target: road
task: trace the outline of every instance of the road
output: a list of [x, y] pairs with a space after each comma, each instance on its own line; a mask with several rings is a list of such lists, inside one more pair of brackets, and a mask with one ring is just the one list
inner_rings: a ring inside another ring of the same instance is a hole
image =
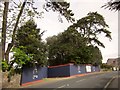
[[120, 90], [120, 75], [119, 75], [115, 77], [114, 76], [111, 82], [108, 86], [107, 88], [114, 88], [118, 87], [119, 89]]
[[76, 77], [67, 79], [56, 81], [55, 81], [48, 83], [38, 84], [29, 86], [26, 88], [53, 88], [55, 90], [65, 88], [103, 88], [101, 89], [108, 88], [118, 88], [118, 73], [117, 71], [114, 71], [110, 72], [100, 73], [94, 74], [90, 74], [89, 76], [89, 74], [84, 76], [78, 77], [80, 76]]

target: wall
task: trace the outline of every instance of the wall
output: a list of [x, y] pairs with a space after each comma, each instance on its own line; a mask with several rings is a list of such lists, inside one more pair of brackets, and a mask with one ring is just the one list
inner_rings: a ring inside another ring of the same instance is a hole
[[70, 65], [70, 76], [78, 74], [86, 73], [86, 70], [85, 65]]
[[98, 72], [100, 71], [100, 67], [99, 66], [95, 66], [95, 71]]
[[[2, 74], [2, 81], [1, 82], [3, 83], [1, 84], [2, 88], [6, 88], [7, 89], [8, 88], [9, 89], [10, 88], [10, 90], [12, 90], [12, 88], [19, 88], [20, 86], [21, 75], [20, 74], [15, 74], [14, 76], [11, 77], [11, 81], [10, 82], [8, 82], [8, 78], [7, 77], [8, 77], [8, 72], [2, 72], [1, 74]], [[0, 88], [1, 88], [1, 87]], [[14, 89], [13, 90], [14, 90]]]
[[92, 66], [91, 70], [92, 68], [92, 72], [95, 72], [96, 71], [96, 67], [94, 66]]
[[76, 65], [70, 65], [70, 76], [78, 74], [78, 68], [77, 70], [78, 66]]
[[66, 65], [62, 66], [64, 65], [55, 67], [49, 67], [48, 70], [48, 78], [53, 77], [65, 77], [70, 76], [70, 65], [68, 64]]
[[86, 65], [80, 65], [81, 67], [80, 71], [81, 69], [81, 73], [86, 73]]
[[49, 77], [47, 76], [48, 68], [46, 67], [41, 67], [37, 66], [39, 67], [34, 68], [36, 67], [24, 67], [23, 69], [22, 76], [21, 80], [22, 78], [21, 84], [22, 84], [34, 81], [40, 80], [44, 78], [45, 78]]
[[[93, 72], [99, 72], [100, 70], [101, 69], [97, 66], [93, 66], [89, 64], [88, 65], [84, 65], [86, 64], [82, 65], [83, 64], [80, 65], [66, 64], [65, 65], [53, 66], [49, 67], [48, 70], [48, 76], [49, 78], [54, 77], [63, 77], [75, 75], [80, 74]], [[88, 69], [90, 70], [87, 72], [86, 67], [86, 66], [90, 67]]]
[[[24, 67], [23, 70], [21, 84], [22, 84], [34, 81], [40, 80], [44, 78], [48, 78], [59, 77], [68, 77], [74, 75], [80, 74], [87, 73], [86, 68], [86, 66], [91, 66], [91, 72], [99, 72], [100, 70], [101, 69], [97, 66], [87, 65], [81, 65], [83, 64], [79, 65], [74, 65], [70, 63], [70, 64], [59, 65], [57, 66], [43, 67], [38, 67], [34, 68], [36, 67], [31, 67], [27, 68], [29, 67]], [[37, 68], [37, 72], [36, 71]]]

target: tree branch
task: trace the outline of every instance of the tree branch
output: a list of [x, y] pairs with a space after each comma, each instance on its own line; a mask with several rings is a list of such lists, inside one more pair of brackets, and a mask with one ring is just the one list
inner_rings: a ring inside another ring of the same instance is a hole
[[11, 43], [8, 44], [8, 47], [6, 51], [5, 60], [6, 58], [8, 63], [9, 59], [9, 53], [14, 44], [15, 40], [15, 35], [19, 21], [23, 11], [26, 3], [27, 1], [28, 0], [24, 0], [23, 5], [22, 3], [21, 9], [18, 15], [17, 20], [15, 24], [15, 26], [13, 30], [12, 40]]

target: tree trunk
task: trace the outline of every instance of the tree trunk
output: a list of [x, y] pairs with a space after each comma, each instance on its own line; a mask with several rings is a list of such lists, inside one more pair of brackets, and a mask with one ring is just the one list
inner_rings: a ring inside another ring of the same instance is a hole
[[8, 12], [9, 2], [5, 2], [4, 5], [3, 17], [2, 28], [2, 59], [3, 61], [5, 56], [5, 52], [6, 40], [6, 36], [7, 22], [7, 16]]
[[13, 46], [11, 42], [10, 44], [9, 42], [8, 47], [5, 53], [5, 61], [6, 59], [8, 63], [9, 61], [9, 54], [12, 47]]
[[9, 59], [9, 55], [10, 51], [12, 48], [14, 44], [15, 40], [15, 35], [18, 25], [19, 21], [25, 6], [27, 0], [24, 0], [23, 5], [22, 3], [21, 9], [18, 15], [17, 20], [15, 24], [15, 26], [13, 30], [12, 40], [10, 44], [9, 42], [5, 55], [5, 59], [7, 60], [8, 63]]

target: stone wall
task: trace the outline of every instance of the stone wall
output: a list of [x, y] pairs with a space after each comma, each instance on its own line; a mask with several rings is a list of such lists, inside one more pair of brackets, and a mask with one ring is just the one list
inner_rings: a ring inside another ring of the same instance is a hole
[[20, 74], [16, 74], [13, 76], [12, 77], [10, 82], [8, 82], [7, 75], [8, 77], [8, 73], [7, 72], [3, 72], [2, 75], [2, 88], [16, 88], [20, 86], [20, 82], [21, 76]]

